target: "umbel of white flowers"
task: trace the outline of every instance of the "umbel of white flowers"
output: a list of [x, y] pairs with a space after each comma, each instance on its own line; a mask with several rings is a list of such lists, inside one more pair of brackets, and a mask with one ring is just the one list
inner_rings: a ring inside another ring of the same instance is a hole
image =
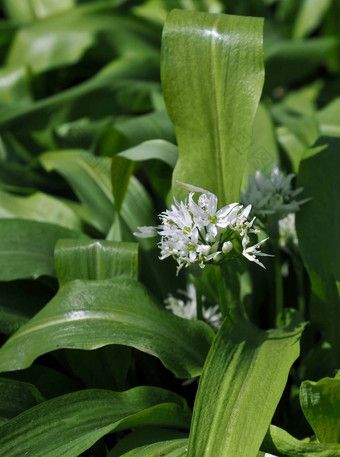
[[296, 176], [292, 173], [285, 177], [278, 167], [274, 166], [272, 170], [270, 178], [266, 178], [261, 171], [257, 171], [255, 177], [250, 175], [248, 186], [244, 194], [241, 194], [241, 202], [246, 205], [252, 204], [252, 215], [256, 216], [260, 218], [264, 216], [272, 216], [278, 220], [284, 218], [290, 213], [296, 213], [302, 205], [311, 199], [307, 199], [296, 201], [296, 196], [302, 192], [304, 188], [292, 189], [292, 180]]
[[[161, 250], [160, 260], [171, 256], [178, 262], [178, 272], [183, 266], [187, 267], [191, 264], [197, 264], [203, 269], [207, 263], [216, 263], [239, 256], [241, 254], [249, 260], [265, 268], [263, 264], [258, 260], [256, 256], [266, 256], [259, 249], [261, 244], [265, 242], [267, 238], [253, 245], [248, 234], [260, 232], [252, 227], [255, 219], [249, 219], [249, 214], [251, 210], [251, 205], [244, 207], [237, 203], [232, 203], [218, 210], [218, 197], [207, 190], [187, 184], [179, 183], [190, 192], [188, 199], [184, 201], [179, 202], [174, 199], [175, 203], [171, 206], [171, 210], [167, 210], [160, 214], [161, 225], [154, 227], [139, 227], [139, 232], [133, 234], [138, 237], [147, 238], [158, 234], [162, 237], [159, 246]], [[201, 194], [196, 204], [193, 197], [196, 191]]]

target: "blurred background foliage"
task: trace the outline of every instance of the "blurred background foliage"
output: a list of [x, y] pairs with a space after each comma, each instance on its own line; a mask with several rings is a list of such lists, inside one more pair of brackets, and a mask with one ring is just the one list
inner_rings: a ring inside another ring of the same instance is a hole
[[[53, 263], [53, 249], [57, 238], [91, 237], [119, 241], [134, 241], [133, 232], [139, 225], [154, 225], [156, 214], [165, 208], [171, 186], [172, 171], [177, 158], [176, 140], [173, 125], [166, 111], [160, 83], [160, 51], [162, 27], [168, 12], [174, 8], [264, 17], [265, 86], [255, 122], [252, 152], [246, 174], [260, 169], [267, 174], [277, 161], [288, 171], [298, 172], [302, 155], [321, 137], [332, 137], [337, 143], [340, 136], [340, 2], [336, 0], [146, 0], [1, 0], [0, 9], [0, 250], [10, 243], [15, 248], [10, 257], [0, 257], [0, 290], [3, 298], [0, 304], [1, 331], [3, 342], [49, 301], [58, 288]], [[81, 373], [76, 360], [57, 351], [53, 361], [11, 374], [12, 378], [32, 382], [49, 398], [87, 385], [100, 387], [88, 372]], [[175, 265], [154, 262], [158, 255], [151, 241], [145, 240], [143, 244], [141, 278], [161, 302], [169, 292], [175, 293], [183, 280], [175, 278]], [[304, 363], [293, 372], [295, 386], [305, 379], [316, 380], [323, 376], [330, 376], [337, 365], [331, 347], [320, 338], [310, 353], [308, 338], [315, 343], [315, 334], [307, 332]], [[173, 388], [166, 371], [154, 358], [136, 352], [128, 386], [149, 383]], [[292, 396], [291, 411], [279, 411], [277, 420], [296, 435], [304, 435], [309, 431], [293, 405], [299, 392], [289, 387], [285, 396]], [[268, 297], [263, 295], [268, 288], [263, 286], [252, 294], [252, 313], [263, 327], [267, 325], [266, 316], [271, 312], [263, 307]], [[21, 239], [31, 239], [32, 253], [40, 251], [47, 253], [43, 261], [33, 254], [26, 269], [21, 261]], [[261, 283], [270, 283], [263, 273], [251, 270], [250, 275]], [[110, 349], [101, 349], [103, 364], [97, 363], [99, 372], [107, 364]], [[243, 286], [246, 296], [249, 289], [246, 277]], [[178, 390], [182, 389], [178, 380], [173, 380]], [[186, 397], [194, 397], [195, 387]], [[29, 307], [23, 296], [31, 298]], [[56, 380], [55, 386], [49, 383], [51, 378]], [[216, 298], [211, 290], [211, 302]]]

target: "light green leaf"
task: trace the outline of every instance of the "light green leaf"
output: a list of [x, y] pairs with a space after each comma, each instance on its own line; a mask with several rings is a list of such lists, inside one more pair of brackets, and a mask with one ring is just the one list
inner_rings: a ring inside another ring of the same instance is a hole
[[47, 17], [71, 9], [76, 4], [76, 0], [4, 0], [6, 11], [10, 18], [18, 21], [27, 22], [39, 19], [43, 19]]
[[195, 402], [193, 419], [189, 436], [188, 457], [221, 457], [241, 455], [249, 457], [256, 456], [286, 384], [290, 369], [299, 354], [299, 342], [304, 326], [296, 315], [291, 323], [285, 327], [274, 330], [263, 331], [233, 314], [225, 319], [209, 352], [204, 368]]
[[0, 424], [16, 416], [26, 410], [45, 400], [35, 386], [27, 383], [5, 378], [0, 378]]
[[32, 96], [30, 88], [30, 80], [27, 68], [21, 66], [19, 67], [5, 67], [1, 68], [0, 73], [0, 107], [3, 109], [4, 106], [14, 104], [18, 106], [26, 105], [32, 103]]
[[81, 230], [82, 226], [81, 221], [70, 207], [58, 199], [40, 192], [36, 192], [28, 196], [22, 197], [11, 194], [0, 190], [0, 218], [19, 218], [52, 223], [75, 230]]
[[331, 6], [331, 0], [303, 0], [302, 4], [300, 8], [294, 25], [293, 34], [293, 39], [298, 39], [302, 38], [306, 36], [310, 33], [320, 24], [322, 20], [324, 15]]
[[66, 283], [48, 305], [8, 340], [0, 350], [0, 371], [10, 371], [27, 367], [39, 356], [59, 348], [94, 349], [111, 344], [127, 345], [156, 356], [179, 377], [193, 377], [199, 375], [214, 334], [210, 327], [202, 322], [182, 319], [158, 307], [141, 284], [131, 279], [119, 277], [111, 279], [98, 281], [74, 281]]
[[282, 429], [271, 425], [262, 444], [261, 449], [265, 451], [273, 454], [278, 457], [340, 457], [340, 445], [336, 444], [327, 444], [315, 442], [303, 441], [298, 440]]
[[[19, 64], [28, 66], [33, 74], [45, 72], [54, 68], [75, 64], [84, 56], [85, 52], [92, 48], [97, 48], [99, 57], [104, 54], [103, 59], [105, 63], [105, 54], [122, 56], [123, 55], [136, 56], [140, 57], [146, 55], [156, 56], [159, 37], [159, 30], [151, 25], [130, 16], [115, 14], [114, 9], [108, 2], [97, 2], [62, 13], [43, 21], [37, 21], [21, 29], [16, 35], [7, 58], [8, 65], [14, 66]], [[105, 42], [105, 48], [103, 48], [103, 38]]]
[[55, 250], [55, 265], [59, 283], [61, 286], [68, 282], [78, 279], [93, 280], [101, 280], [111, 278], [117, 276], [123, 276], [137, 279], [138, 275], [138, 244], [130, 243], [121, 243], [102, 240], [60, 240], [57, 244]]
[[93, 445], [101, 437], [115, 430], [122, 430], [145, 425], [160, 425], [187, 429], [190, 425], [190, 412], [183, 399], [176, 394], [154, 387], [139, 387], [120, 393], [107, 390], [87, 390], [69, 394], [47, 401], [25, 412], [19, 416], [0, 426], [0, 444], [2, 452], [8, 457], [21, 457], [26, 454], [36, 457], [76, 457]]
[[335, 98], [335, 100], [330, 103], [324, 108], [318, 112], [318, 121], [319, 119], [321, 133], [325, 136], [333, 136], [340, 137], [340, 98]]
[[169, 457], [186, 457], [187, 453], [188, 439], [180, 439], [174, 440], [161, 442], [147, 445], [140, 447], [122, 455], [121, 457], [154, 457], [162, 455]]
[[53, 224], [26, 220], [22, 219], [0, 219], [0, 281], [9, 281], [17, 279], [36, 278], [42, 275], [55, 276], [55, 272], [53, 255], [56, 242], [61, 238], [87, 238], [84, 234]]
[[318, 440], [322, 443], [340, 443], [340, 378], [324, 378], [317, 382], [306, 381], [301, 384], [300, 391], [300, 401], [302, 409]]
[[164, 140], [159, 139], [157, 140], [150, 140], [142, 143], [137, 146], [126, 150], [119, 153], [118, 156], [123, 157], [130, 160], [138, 161], [142, 161], [147, 160], [156, 159], [160, 160], [164, 162], [172, 168], [174, 168], [176, 164], [178, 157], [178, 148], [173, 144], [169, 142]]
[[179, 10], [174, 10], [169, 14], [163, 31], [161, 72], [164, 96], [170, 117], [174, 123], [179, 147], [179, 159], [175, 168], [173, 177], [174, 195], [181, 200], [186, 192], [177, 184], [177, 180], [199, 186], [209, 190], [217, 195], [222, 206], [233, 201], [238, 201], [243, 175], [251, 145], [253, 123], [263, 85], [264, 73], [262, 41], [262, 20], [255, 18], [210, 14]]

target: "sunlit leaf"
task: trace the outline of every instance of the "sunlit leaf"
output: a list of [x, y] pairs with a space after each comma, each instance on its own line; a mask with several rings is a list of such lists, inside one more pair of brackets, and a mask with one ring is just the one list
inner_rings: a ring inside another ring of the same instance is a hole
[[219, 198], [221, 205], [239, 200], [239, 193], [252, 139], [252, 127], [262, 89], [264, 75], [262, 41], [262, 20], [253, 18], [210, 14], [179, 10], [174, 10], [169, 14], [163, 31], [162, 52], [162, 86], [169, 115], [174, 123], [179, 147], [179, 159], [173, 174], [174, 195], [181, 199], [186, 192], [177, 184], [177, 180], [199, 186], [214, 192]]
[[105, 390], [87, 390], [69, 394], [47, 401], [26, 411], [22, 414], [1, 426], [0, 443], [2, 452], [9, 457], [21, 457], [26, 454], [38, 457], [76, 457], [91, 446], [104, 435], [115, 430], [122, 430], [137, 426], [158, 424], [186, 429], [190, 426], [190, 412], [183, 399], [176, 394], [154, 387], [138, 387], [122, 393]]
[[252, 457], [256, 456], [286, 384], [290, 369], [299, 354], [299, 342], [304, 326], [296, 315], [288, 326], [274, 330], [264, 331], [258, 329], [249, 322], [235, 316], [230, 316], [225, 319], [207, 357], [195, 402], [193, 419], [189, 436], [188, 457], [212, 457], [219, 456], [224, 457], [237, 454]]
[[340, 406], [340, 378], [324, 378], [317, 382], [306, 381], [301, 384], [300, 391], [300, 400], [302, 409], [309, 423], [312, 427], [318, 440], [322, 443], [340, 443], [340, 418], [339, 414]]
[[214, 334], [210, 327], [202, 322], [185, 320], [159, 308], [151, 299], [141, 284], [134, 280], [121, 277], [98, 281], [73, 281], [65, 284], [47, 306], [7, 341], [0, 351], [0, 371], [9, 371], [28, 367], [38, 356], [60, 348], [93, 349], [112, 344], [128, 345], [156, 356], [179, 377], [191, 377], [199, 375]]

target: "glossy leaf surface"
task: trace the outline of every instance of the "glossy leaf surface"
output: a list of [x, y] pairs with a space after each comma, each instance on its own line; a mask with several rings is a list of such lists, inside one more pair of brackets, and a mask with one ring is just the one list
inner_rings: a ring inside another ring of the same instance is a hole
[[202, 322], [182, 319], [158, 308], [141, 284], [131, 279], [119, 277], [113, 279], [98, 281], [73, 281], [64, 285], [48, 305], [7, 341], [0, 351], [0, 371], [10, 371], [27, 367], [40, 355], [60, 348], [93, 349], [110, 344], [119, 344], [134, 347], [156, 356], [179, 377], [189, 377], [199, 375], [214, 334], [210, 327]]
[[256, 457], [263, 439], [284, 389], [290, 369], [299, 354], [299, 342], [304, 326], [296, 315], [290, 324], [285, 327], [265, 332], [255, 327], [249, 322], [235, 316], [225, 318], [208, 355], [203, 371], [195, 403], [193, 419], [189, 438], [188, 457], [208, 457], [236, 455], [243, 455], [249, 457]]
[[306, 381], [302, 383], [300, 390], [300, 401], [303, 412], [314, 431], [318, 440], [322, 443], [340, 443], [340, 418], [339, 414], [340, 408], [340, 378], [324, 378], [317, 382]]
[[190, 412], [183, 399], [177, 395], [159, 388], [151, 387], [138, 387], [122, 393], [117, 393], [112, 391], [95, 389], [76, 392], [47, 401], [25, 412], [16, 418], [0, 426], [0, 444], [2, 452], [9, 457], [21, 457], [26, 454], [38, 457], [76, 457], [91, 446], [102, 436], [115, 430], [121, 430], [143, 425], [161, 424], [186, 429], [190, 426]]
[[117, 276], [123, 276], [137, 279], [138, 275], [138, 245], [131, 243], [123, 243], [111, 242], [103, 240], [61, 240], [57, 245], [55, 251], [55, 262], [57, 274], [60, 286], [75, 279], [96, 280], [101, 280], [111, 278]]
[[179, 147], [179, 158], [173, 175], [174, 195], [181, 200], [185, 192], [177, 185], [177, 180], [202, 187], [211, 191], [217, 195], [221, 205], [239, 200], [239, 193], [252, 139], [252, 127], [262, 89], [264, 76], [262, 41], [262, 19], [233, 16], [208, 14], [188, 11], [174, 10], [169, 14], [163, 31], [161, 68], [163, 92], [170, 117], [174, 123]]

